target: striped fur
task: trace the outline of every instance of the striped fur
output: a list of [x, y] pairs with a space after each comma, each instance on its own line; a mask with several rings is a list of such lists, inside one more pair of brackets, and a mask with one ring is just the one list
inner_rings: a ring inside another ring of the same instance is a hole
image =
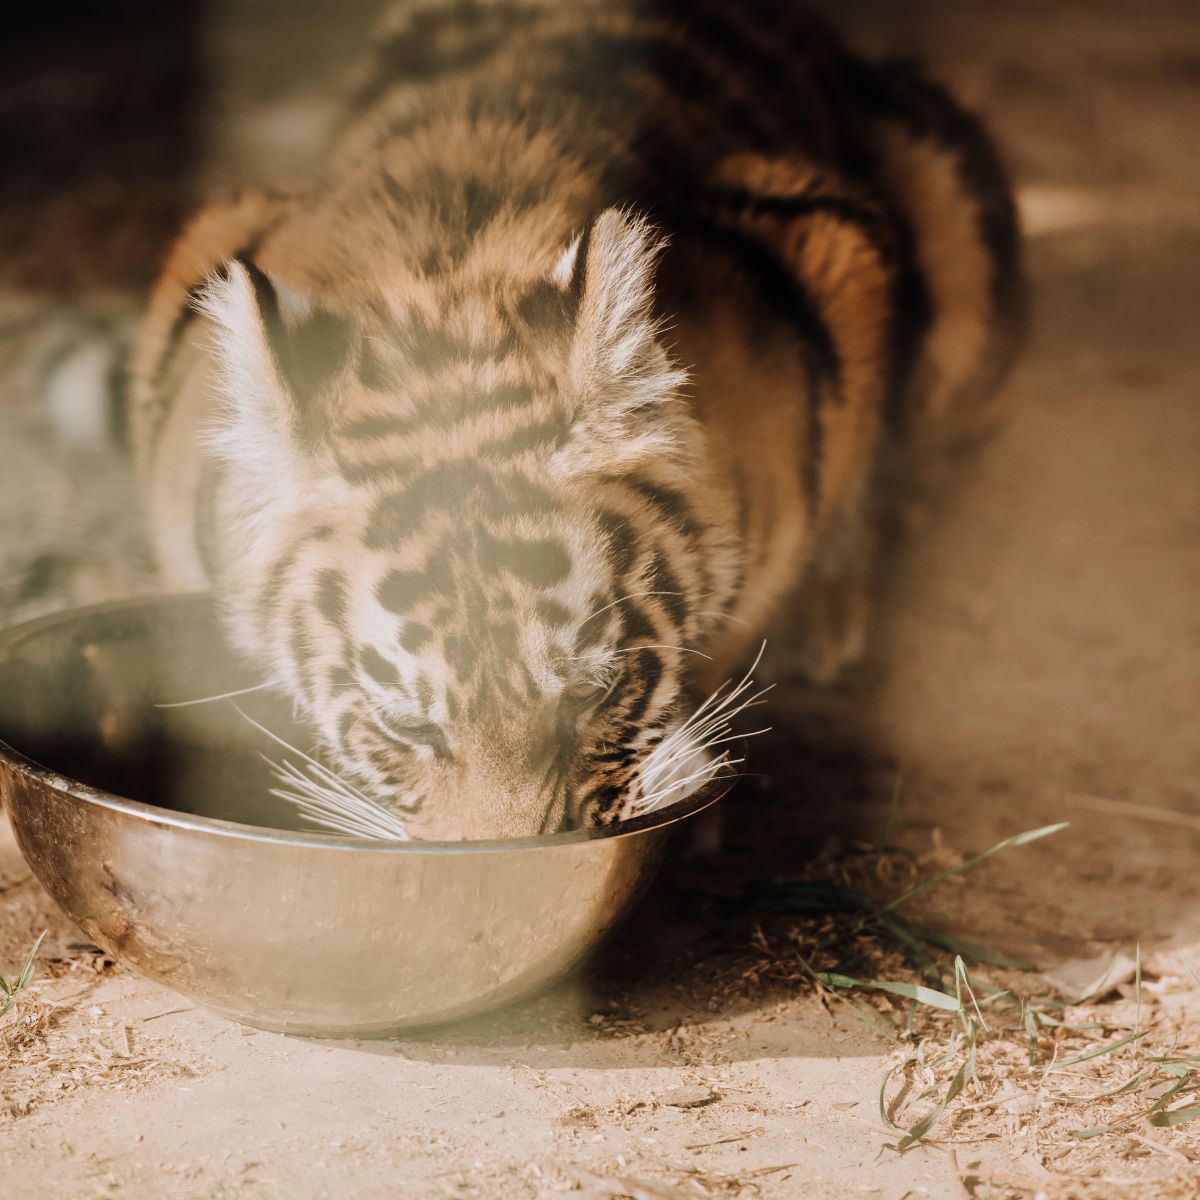
[[[772, 4], [698, 0], [615, 5], [466, 1], [402, 5], [385, 24], [340, 131], [325, 184], [292, 198], [252, 195], [206, 211], [182, 237], [153, 298], [133, 368], [132, 437], [163, 570], [172, 584], [215, 588], [233, 644], [291, 693], [341, 771], [402, 814], [417, 836], [506, 836], [614, 821], [638, 802], [695, 700], [730, 674], [779, 611], [802, 617], [813, 675], [827, 676], [862, 644], [876, 486], [883, 464], [943, 452], [982, 429], [1015, 344], [1021, 305], [1014, 212], [997, 158], [981, 128], [912, 67], [862, 62], [813, 21]], [[701, 759], [671, 743], [681, 775]]]

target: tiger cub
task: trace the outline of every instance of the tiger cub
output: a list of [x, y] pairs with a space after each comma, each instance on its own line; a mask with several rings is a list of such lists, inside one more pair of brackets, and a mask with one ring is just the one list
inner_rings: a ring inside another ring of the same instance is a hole
[[1011, 360], [1022, 313], [1017, 234], [1008, 184], [986, 133], [944, 91], [907, 64], [863, 61], [814, 20], [767, 0], [676, 0], [623, 4], [466, 0], [453, 4], [405, 3], [385, 24], [318, 186], [299, 195], [250, 194], [203, 211], [181, 238], [155, 290], [135, 357], [131, 431], [161, 569], [172, 586], [213, 588], [233, 646], [292, 697], [339, 772], [401, 815], [419, 838], [505, 838], [610, 823], [655, 801], [707, 754], [687, 723], [696, 700], [731, 674], [779, 613], [802, 635], [809, 673], [826, 679], [862, 648], [879, 479], [968, 443], [993, 422], [993, 395]]

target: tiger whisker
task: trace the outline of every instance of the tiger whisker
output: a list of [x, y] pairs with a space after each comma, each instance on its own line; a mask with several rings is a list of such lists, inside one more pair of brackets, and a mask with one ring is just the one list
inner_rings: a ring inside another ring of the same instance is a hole
[[678, 591], [649, 590], [626, 594], [596, 610], [583, 619], [580, 623], [580, 627], [598, 616], [621, 604], [637, 598], [652, 596], [680, 596], [685, 594]]
[[673, 781], [665, 786], [650, 793], [646, 799], [652, 803], [666, 796], [685, 788], [695, 780], [702, 779], [706, 781], [725, 769], [741, 764], [743, 759], [731, 759], [726, 755], [722, 755], [680, 779]]
[[744, 759], [731, 759], [726, 755], [722, 755], [688, 775], [644, 796], [633, 805], [629, 815], [641, 815], [660, 806], [664, 800], [674, 797], [682, 790], [686, 796], [688, 790], [694, 791], [715, 777], [721, 770], [730, 770], [743, 763]]
[[654, 764], [654, 771], [655, 779], [664, 770], [675, 763], [698, 753], [702, 753], [713, 749], [719, 746], [769, 732], [772, 727], [764, 727], [744, 734], [729, 730], [725, 732], [719, 737], [693, 747], [682, 747], [669, 758], [663, 762]]
[[[669, 650], [693, 654], [711, 661], [711, 657], [703, 652], [687, 647], [665, 644], [640, 644], [632, 647], [616, 648], [606, 653], [621, 654], [635, 653], [642, 650], [650, 649]], [[590, 653], [583, 655], [567, 656], [569, 661], [593, 657]]]
[[290, 803], [306, 818], [334, 831], [381, 840], [407, 840], [408, 835], [402, 821], [310, 755], [294, 746], [250, 716], [235, 703], [235, 711], [254, 728], [289, 752], [298, 756], [305, 764], [304, 771], [286, 760], [278, 763], [265, 755], [261, 756], [271, 767], [278, 782], [285, 786], [269, 790], [271, 794]]
[[[687, 593], [671, 590], [645, 590], [626, 594], [614, 600], [591, 613], [580, 622], [581, 626], [595, 617], [600, 615], [621, 604], [634, 599], [651, 596], [685, 596]], [[714, 591], [710, 590], [699, 594], [695, 599], [702, 600], [715, 595]], [[709, 610], [697, 615], [715, 615]]]
[[660, 743], [652, 761], [642, 773], [643, 795], [628, 806], [627, 815], [639, 815], [692, 790], [743, 761], [730, 759], [727, 750], [716, 754], [681, 778], [672, 778], [673, 773], [681, 768], [686, 771], [690, 762], [725, 745], [770, 731], [768, 726], [739, 736], [733, 729], [732, 720], [750, 707], [757, 707], [773, 685], [754, 691], [753, 672], [761, 661], [766, 645], [764, 640], [749, 668], [739, 681], [728, 680], [719, 685], [697, 707], [682, 724]]
[[259, 684], [214, 695], [194, 699], [172, 702], [158, 702], [154, 704], [154, 708], [165, 709], [179, 708], [231, 699], [244, 695], [255, 693], [282, 685], [283, 681], [279, 679], [272, 679]]
[[[714, 713], [723, 710], [753, 685], [753, 674], [760, 662], [766, 647], [765, 640], [760, 646], [758, 653], [742, 679], [734, 686], [731, 679], [722, 683], [698, 706], [678, 732], [681, 732], [691, 726], [706, 712]], [[769, 685], [752, 699], [756, 699], [770, 690], [773, 685]], [[732, 691], [723, 696], [724, 689], [732, 685]]]
[[708, 609], [698, 611], [696, 615], [704, 617], [716, 618], [720, 621], [731, 622], [742, 626], [746, 628], [753, 628], [753, 624], [747, 620], [729, 613], [724, 613], [718, 610]]

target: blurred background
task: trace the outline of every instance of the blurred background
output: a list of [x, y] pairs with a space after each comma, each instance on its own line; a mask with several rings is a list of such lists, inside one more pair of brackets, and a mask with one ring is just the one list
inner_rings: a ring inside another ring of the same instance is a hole
[[[1071, 820], [1071, 830], [979, 872], [977, 886], [952, 891], [940, 916], [979, 941], [1041, 963], [1196, 948], [1200, 935], [1200, 355], [1200, 7], [1192, 0], [829, 0], [816, 4], [863, 50], [917, 55], [996, 131], [1017, 183], [1034, 308], [1030, 341], [1011, 386], [1012, 419], [972, 465], [968, 481], [898, 557], [869, 659], [840, 685], [820, 693], [789, 685], [773, 697], [774, 735], [753, 748], [753, 771], [730, 800], [722, 879], [771, 878], [878, 827], [890, 796], [902, 790], [897, 838], [939, 862], [1051, 821]], [[0, 58], [0, 456], [0, 626], [49, 610], [153, 589], [127, 464], [94, 414], [146, 291], [183, 217], [206, 199], [250, 182], [287, 186], [314, 174], [348, 73], [384, 5], [376, 0], [113, 0], [102, 5], [80, 1], [30, 5], [7, 15]], [[643, 962], [607, 965], [636, 1002], [658, 984], [670, 989], [716, 873], [675, 865], [650, 901], [640, 928]], [[827, 1053], [825, 1017], [801, 1014], [776, 1034], [776, 1053]], [[12, 955], [49, 919], [32, 890], [7, 895]], [[228, 1085], [251, 1099], [261, 1083], [248, 1076]], [[378, 1119], [369, 1096], [355, 1119], [365, 1128]], [[276, 1067], [281, 1090], [292, 1082], [281, 1051]]]
[[[993, 127], [1013, 169], [1026, 231], [1034, 313], [1031, 340], [1012, 386], [1013, 419], [971, 468], [972, 478], [900, 558], [869, 662], [841, 686], [818, 696], [788, 688], [776, 699], [778, 743], [754, 761], [803, 812], [806, 836], [887, 792], [897, 772], [930, 793], [912, 812], [915, 822], [1007, 826], [1023, 804], [1054, 820], [1081, 796], [1158, 807], [1160, 833], [1184, 810], [1200, 825], [1200, 740], [1193, 735], [1200, 704], [1200, 350], [1195, 319], [1200, 307], [1200, 14], [1192, 0], [1020, 0], [1002, 5], [934, 0], [827, 0], [826, 13], [863, 50], [918, 55]], [[0, 135], [9, 149], [0, 181], [0, 623], [154, 587], [126, 462], [95, 415], [120, 372], [116, 350], [128, 338], [145, 293], [183, 218], [203, 202], [250, 182], [288, 187], [320, 171], [325, 140], [351, 69], [385, 4], [372, 0], [181, 0], [169, 5], [133, 0], [99, 6], [81, 1], [42, 5], [11, 17], [0, 52]]]
[[[1003, 5], [932, 0], [827, 0], [827, 15], [864, 51], [919, 56], [994, 128], [1017, 182], [1035, 313], [1029, 345], [1012, 385], [1013, 419], [973, 465], [966, 485], [899, 558], [870, 660], [840, 687], [815, 695], [795, 686], [776, 697], [777, 745], [758, 749], [753, 765], [773, 780], [772, 791], [811, 839], [888, 791], [895, 774], [955, 797], [948, 814], [933, 793], [913, 807], [916, 822], [1007, 826], [1023, 803], [1048, 820], [1068, 816], [1066, 795], [1147, 805], [1200, 816], [1200, 740], [1193, 736], [1200, 699], [1200, 340], [1200, 154], [1200, 14], [1191, 0], [1021, 0]], [[0, 182], [0, 624], [70, 605], [154, 588], [126, 460], [96, 416], [119, 374], [118, 353], [181, 221], [203, 201], [251, 182], [287, 187], [315, 174], [349, 74], [385, 4], [375, 0], [192, 0], [93, 4], [68, 0], [14, 16], [0, 50], [0, 135], [9, 148]]]

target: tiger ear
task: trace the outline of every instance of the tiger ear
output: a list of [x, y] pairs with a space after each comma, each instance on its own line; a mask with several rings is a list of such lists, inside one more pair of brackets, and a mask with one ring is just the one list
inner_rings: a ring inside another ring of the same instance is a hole
[[221, 416], [208, 441], [215, 456], [249, 473], [275, 475], [288, 463], [311, 455], [325, 427], [321, 404], [353, 357], [354, 331], [348, 319], [315, 308], [305, 297], [270, 277], [248, 258], [236, 258], [208, 284], [197, 305], [213, 324], [222, 404]]
[[568, 389], [575, 403], [573, 440], [567, 451], [577, 469], [588, 456], [610, 469], [634, 459], [670, 451], [676, 440], [671, 401], [688, 378], [659, 341], [660, 323], [653, 310], [653, 285], [657, 261], [665, 243], [648, 222], [638, 216], [610, 208], [591, 221], [561, 256], [551, 276], [569, 316]]

